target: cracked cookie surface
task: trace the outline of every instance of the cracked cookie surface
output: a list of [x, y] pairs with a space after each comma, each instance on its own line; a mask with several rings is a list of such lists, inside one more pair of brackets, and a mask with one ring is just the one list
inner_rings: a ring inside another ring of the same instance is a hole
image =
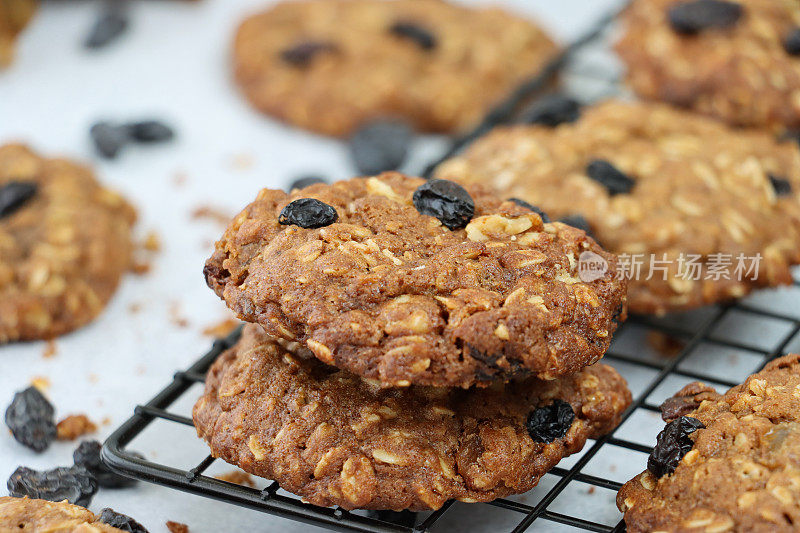
[[626, 32], [617, 45], [617, 50], [628, 67], [627, 80], [636, 92], [646, 98], [662, 100], [720, 118], [736, 125], [800, 129], [800, 55], [790, 54], [785, 43], [792, 31], [800, 26], [800, 7], [795, 0], [738, 0], [734, 3], [741, 6], [741, 15], [735, 23], [723, 28], [709, 28], [694, 34], [681, 34], [670, 25], [670, 9], [681, 3], [675, 0], [635, 0], [622, 17]]
[[[572, 215], [583, 215], [600, 245], [619, 256], [630, 278], [627, 303], [633, 312], [656, 313], [681, 310], [744, 296], [753, 288], [792, 283], [790, 265], [800, 262], [800, 152], [793, 143], [778, 143], [766, 133], [731, 129], [717, 121], [659, 104], [608, 101], [584, 110], [579, 121], [550, 128], [539, 126], [520, 126], [496, 129], [460, 155], [438, 166], [435, 176], [460, 182], [490, 185], [502, 197], [519, 197], [544, 210], [553, 220]], [[633, 181], [628, 192], [615, 193], [589, 175], [593, 161], [607, 161]], [[652, 264], [667, 271], [654, 270], [650, 280], [650, 257], [665, 263]], [[712, 268], [727, 269], [727, 276], [715, 274]], [[633, 263], [644, 260], [638, 276]], [[737, 274], [740, 254], [744, 268]], [[689, 266], [689, 258], [699, 267]]]
[[[529, 490], [563, 457], [581, 450], [587, 438], [597, 438], [614, 428], [631, 399], [624, 380], [609, 366], [598, 364], [550, 382], [533, 378], [476, 389], [417, 387], [384, 389], [346, 372], [323, 364], [295, 344], [276, 341], [255, 324], [247, 324], [238, 343], [219, 357], [207, 375], [205, 393], [194, 406], [193, 417], [199, 436], [208, 442], [212, 454], [250, 473], [278, 481], [284, 489], [302, 496], [305, 501], [324, 506], [339, 505], [345, 508], [435, 510], [452, 498], [467, 502], [485, 501]], [[575, 416], [563, 436], [547, 443], [534, 441], [525, 425], [531, 411], [558, 401], [569, 403]]]
[[764, 370], [751, 376], [742, 384], [721, 395], [706, 386], [691, 384], [678, 393], [669, 403], [673, 407], [678, 404], [690, 407], [678, 413], [699, 420], [705, 426], [689, 435], [694, 445], [682, 458], [673, 472], [659, 478], [648, 470], [624, 485], [617, 496], [618, 507], [624, 512], [628, 531], [632, 533], [656, 531], [675, 532], [794, 532], [800, 523], [800, 355], [788, 355], [769, 363]]
[[48, 339], [73, 330], [90, 322], [100, 313], [114, 292], [124, 272], [130, 267], [132, 250], [131, 229], [135, 219], [135, 211], [120, 195], [102, 187], [88, 168], [68, 160], [43, 158], [23, 145], [8, 144], [0, 147], [0, 189], [15, 183], [35, 187], [35, 193], [17, 208], [0, 217], [0, 343], [21, 340]]
[[64, 502], [53, 502], [36, 499], [9, 497], [0, 497], [0, 531], [63, 533], [121, 533], [121, 530], [98, 521], [97, 517], [90, 511], [82, 507]]
[[[415, 384], [464, 387], [533, 373], [545, 379], [576, 371], [598, 360], [607, 350], [617, 319], [624, 318], [625, 282], [616, 276], [616, 257], [604, 251], [581, 231], [561, 223], [543, 224], [539, 215], [511, 201], [503, 202], [477, 186], [466, 187], [474, 203], [474, 215], [464, 229], [449, 230], [436, 217], [420, 214], [412, 200], [413, 193], [428, 181], [387, 172], [379, 177], [350, 179], [330, 185], [318, 184], [288, 193], [266, 189], [232, 222], [204, 268], [207, 282], [243, 320], [262, 324], [269, 334], [304, 343], [322, 361], [393, 386]], [[328, 226], [312, 229], [280, 224], [279, 215], [290, 202], [310, 197], [334, 208], [338, 218]], [[607, 271], [589, 282], [579, 278], [579, 260], [585, 252], [607, 264]]]
[[251, 16], [241, 24], [234, 42], [234, 67], [236, 80], [249, 101], [257, 108], [284, 121], [320, 133], [337, 136], [348, 135], [367, 122], [389, 116], [404, 118], [420, 131], [455, 132], [476, 124], [488, 110], [525, 78], [536, 73], [556, 52], [556, 46], [543, 31], [532, 23], [496, 8], [474, 9], [438, 0], [312, 0], [279, 3], [265, 12]]

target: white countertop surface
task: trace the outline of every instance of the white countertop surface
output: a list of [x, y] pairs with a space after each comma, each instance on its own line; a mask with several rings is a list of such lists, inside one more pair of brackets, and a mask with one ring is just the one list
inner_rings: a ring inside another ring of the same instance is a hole
[[[167, 384], [175, 371], [186, 367], [209, 349], [211, 341], [201, 330], [228, 316], [225, 306], [204, 286], [201, 267], [222, 227], [208, 220], [194, 220], [190, 214], [197, 206], [212, 205], [232, 214], [251, 200], [262, 186], [282, 188], [300, 174], [318, 172], [330, 178], [344, 178], [354, 174], [341, 143], [280, 126], [250, 109], [231, 85], [228, 66], [229, 41], [236, 24], [246, 14], [263, 6], [265, 0], [203, 0], [199, 2], [134, 2], [130, 32], [104, 50], [90, 52], [80, 46], [98, 11], [99, 1], [45, 2], [29, 29], [23, 34], [14, 66], [0, 74], [0, 142], [23, 140], [47, 155], [64, 155], [94, 163], [103, 182], [124, 192], [140, 209], [139, 235], [155, 230], [161, 237], [162, 248], [149, 275], [127, 277], [106, 312], [92, 325], [56, 341], [57, 355], [45, 359], [43, 342], [0, 346], [0, 410], [4, 410], [14, 392], [27, 386], [36, 376], [50, 380], [48, 394], [60, 417], [72, 413], [87, 413], [94, 421], [108, 420], [95, 437], [101, 440], [132, 414], [133, 405], [148, 399]], [[242, 531], [306, 531], [310, 527], [141, 482], [135, 489], [99, 491], [90, 508], [96, 511], [107, 505], [136, 518], [154, 533], [166, 531], [165, 520], [187, 523], [193, 532]], [[151, 116], [163, 118], [177, 129], [177, 141], [164, 146], [127, 149], [116, 161], [106, 162], [95, 157], [88, 139], [88, 128], [96, 119], [136, 119]], [[575, 37], [617, 0], [505, 0], [509, 7], [535, 16], [564, 41]], [[19, 464], [41, 469], [70, 464], [75, 443], [56, 443], [42, 455], [33, 454], [0, 430], [0, 480], [5, 480]], [[188, 466], [204, 455], [203, 445], [194, 439], [181, 439], [197, 446], [175, 452]], [[141, 443], [141, 451], [150, 455], [173, 434], [168, 429]], [[442, 143], [434, 141], [419, 149], [413, 171], [436, 154]], [[188, 324], [183, 328], [174, 321], [176, 308]], [[215, 465], [220, 473], [231, 469]], [[182, 186], [176, 176], [186, 176]]]

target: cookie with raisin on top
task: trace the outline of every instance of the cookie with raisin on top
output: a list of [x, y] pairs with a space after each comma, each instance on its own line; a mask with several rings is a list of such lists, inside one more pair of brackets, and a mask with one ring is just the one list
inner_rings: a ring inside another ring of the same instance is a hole
[[419, 131], [454, 133], [476, 124], [485, 113], [524, 79], [538, 72], [555, 54], [558, 47], [537, 25], [497, 8], [471, 8], [440, 0], [305, 0], [280, 3], [243, 21], [236, 34], [233, 55], [235, 79], [252, 106], [285, 122], [326, 135], [347, 136], [365, 124], [383, 117], [403, 118]]
[[[290, 193], [266, 189], [233, 220], [204, 268], [208, 284], [243, 320], [261, 324], [269, 334], [304, 344], [321, 360], [392, 387], [413, 384], [467, 387], [496, 380], [535, 375], [547, 379], [577, 371], [603, 357], [619, 319], [624, 318], [626, 282], [617, 276], [617, 260], [581, 230], [559, 222], [546, 223], [533, 207], [496, 197], [479, 186], [462, 187], [450, 181], [413, 178], [394, 172], [378, 176], [310, 186]], [[581, 265], [593, 265], [597, 269], [584, 272]]]

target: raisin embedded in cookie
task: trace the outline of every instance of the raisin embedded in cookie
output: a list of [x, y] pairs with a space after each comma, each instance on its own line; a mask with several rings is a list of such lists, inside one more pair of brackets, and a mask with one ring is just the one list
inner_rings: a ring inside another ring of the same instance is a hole
[[696, 405], [695, 409], [675, 413], [659, 439], [646, 471], [624, 485], [617, 496], [618, 507], [624, 512], [628, 531], [632, 533], [659, 531], [689, 532], [700, 531], [772, 532], [796, 532], [800, 522], [800, 384], [800, 355], [787, 355], [768, 364], [763, 371], [751, 376], [742, 384], [721, 395], [709, 391], [708, 387], [693, 384], [678, 393], [669, 404]]
[[585, 109], [579, 121], [554, 128], [523, 126], [497, 129], [473, 145], [466, 153], [440, 165], [435, 175], [463, 183], [488, 184], [503, 197], [518, 197], [544, 210], [552, 219], [567, 222], [578, 215], [585, 219], [600, 245], [621, 257], [629, 281], [628, 304], [633, 312], [663, 313], [741, 297], [754, 288], [791, 283], [790, 265], [800, 262], [800, 153], [792, 142], [779, 144], [766, 133], [731, 129], [714, 120], [654, 103], [626, 103], [610, 101]]
[[20, 145], [0, 145], [0, 342], [51, 338], [85, 325], [99, 314], [116, 289], [122, 275], [130, 266], [132, 249], [131, 228], [135, 218], [135, 210], [119, 195], [102, 187], [88, 168], [64, 159], [47, 159]]
[[0, 498], [0, 531], [37, 532], [108, 533], [120, 533], [124, 531], [103, 523], [90, 511], [82, 507], [64, 502], [52, 502], [38, 499], [20, 498], [4, 496]]
[[14, 55], [15, 46], [15, 42], [18, 35], [26, 26], [36, 11], [37, 7], [37, 0], [2, 0], [0, 3], [0, 70], [11, 63]]
[[205, 393], [194, 406], [193, 417], [199, 436], [207, 441], [213, 455], [256, 475], [279, 481], [281, 487], [316, 505], [369, 509], [418, 510], [439, 509], [449, 498], [468, 502], [485, 501], [529, 490], [563, 457], [580, 450], [588, 438], [598, 438], [615, 427], [631, 399], [624, 380], [610, 367], [598, 364], [571, 375], [546, 382], [535, 378], [479, 389], [415, 387], [388, 390], [320, 362], [295, 343], [284, 343], [267, 336], [259, 325], [248, 324], [238, 344], [220, 356], [207, 375]]
[[800, 127], [800, 56], [795, 46], [795, 33], [800, 25], [800, 8], [796, 0], [634, 0], [623, 16], [626, 32], [616, 48], [628, 67], [628, 80], [633, 89], [643, 97], [665, 101], [718, 117], [736, 125], [763, 126], [778, 129]]
[[[463, 188], [452, 182], [406, 177], [398, 173], [386, 173], [378, 177], [352, 179], [330, 185], [318, 184], [288, 193], [265, 189], [231, 224], [204, 268], [207, 282], [243, 320], [262, 324], [269, 334], [306, 344], [319, 359], [362, 376], [396, 386], [415, 384], [461, 387], [535, 373], [545, 379], [576, 371], [598, 360], [605, 353], [625, 301], [625, 281], [618, 279], [616, 257], [604, 251], [582, 231], [560, 223], [543, 224], [539, 214], [512, 201], [501, 201], [477, 186]], [[596, 258], [603, 271], [590, 273], [585, 282], [580, 276], [579, 263], [584, 258]]]
[[279, 3], [265, 12], [250, 17], [242, 23], [235, 38], [233, 59], [236, 79], [247, 98], [257, 108], [284, 121], [322, 134], [347, 136], [374, 119], [390, 116], [404, 119], [421, 131], [456, 132], [477, 123], [487, 110], [526, 77], [536, 73], [556, 53], [556, 45], [536, 25], [496, 8], [473, 9], [439, 0], [308, 0]]

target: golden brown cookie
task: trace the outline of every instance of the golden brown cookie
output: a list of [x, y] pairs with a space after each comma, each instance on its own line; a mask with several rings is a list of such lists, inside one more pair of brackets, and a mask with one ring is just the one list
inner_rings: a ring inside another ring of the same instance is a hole
[[534, 378], [480, 389], [416, 387], [388, 390], [320, 362], [295, 344], [281, 343], [266, 335], [260, 326], [248, 324], [239, 343], [219, 357], [206, 378], [206, 391], [194, 407], [193, 417], [199, 436], [208, 441], [212, 454], [253, 474], [278, 481], [282, 488], [302, 496], [305, 501], [324, 506], [339, 505], [345, 508], [435, 510], [452, 498], [467, 502], [485, 501], [529, 490], [563, 457], [581, 450], [587, 438], [597, 438], [614, 428], [631, 399], [624, 380], [610, 367], [599, 364], [553, 381], [541, 381]]
[[0, 147], [0, 342], [52, 338], [87, 324], [99, 314], [114, 292], [123, 274], [130, 266], [132, 248], [131, 229], [136, 212], [120, 195], [102, 187], [88, 168], [64, 159], [46, 159], [21, 145], [9, 144]]
[[763, 371], [751, 376], [742, 384], [721, 395], [711, 392], [709, 388], [694, 383], [678, 393], [670, 403], [695, 404], [697, 408], [674, 413], [676, 417], [659, 437], [659, 442], [646, 471], [624, 485], [618, 494], [617, 504], [624, 513], [628, 531], [634, 533], [659, 531], [670, 532], [796, 532], [800, 523], [800, 355], [787, 355], [768, 364]]
[[[623, 16], [625, 32], [616, 48], [628, 67], [628, 81], [636, 92], [646, 98], [662, 100], [723, 119], [734, 125], [765, 126], [778, 130], [800, 128], [800, 6], [796, 0], [737, 0], [732, 2], [669, 0], [634, 0]], [[701, 3], [731, 4], [731, 6], [703, 7], [686, 6]]]
[[36, 0], [0, 0], [0, 69], [9, 65], [13, 59], [14, 54], [16, 37], [23, 30], [35, 13], [38, 5]]
[[626, 103], [611, 101], [584, 110], [579, 121], [554, 128], [535, 126], [500, 127], [470, 147], [465, 153], [440, 165], [435, 175], [468, 184], [475, 183], [490, 185], [502, 198], [519, 197], [539, 207], [555, 219], [575, 214], [584, 217], [601, 246], [618, 255], [626, 276], [631, 278], [627, 299], [632, 312], [663, 313], [741, 297], [753, 289], [792, 282], [790, 266], [800, 261], [800, 153], [792, 142], [779, 144], [767, 133], [731, 129], [717, 121], [654, 103]]
[[236, 35], [233, 55], [236, 80], [251, 103], [257, 108], [284, 121], [322, 134], [346, 136], [368, 121], [387, 116], [402, 117], [421, 131], [456, 132], [477, 123], [490, 106], [502, 99], [519, 82], [538, 71], [556, 52], [556, 46], [538, 26], [496, 8], [469, 8], [439, 0], [306, 0], [280, 3], [243, 21]]
[[12, 497], [0, 497], [0, 532], [39, 533], [121, 533], [121, 530], [98, 521], [97, 517], [90, 511], [82, 507], [65, 502], [52, 502], [44, 500]]
[[[377, 177], [352, 179], [330, 185], [317, 184], [288, 193], [265, 189], [231, 223], [205, 268], [207, 282], [243, 320], [262, 324], [269, 334], [306, 344], [320, 360], [396, 387], [414, 384], [463, 387], [533, 373], [544, 379], [571, 373], [600, 359], [608, 347], [617, 321], [624, 312], [625, 282], [616, 276], [616, 257], [604, 251], [580, 230], [559, 223], [544, 224], [538, 214], [513, 202], [503, 202], [476, 185], [464, 189], [450, 182], [430, 182], [390, 172]], [[301, 227], [284, 218], [287, 213], [300, 218], [307, 203], [309, 212], [323, 215], [323, 227]], [[584, 278], [579, 270], [585, 257], [596, 258], [607, 270]], [[426, 207], [443, 211], [437, 216], [422, 213]], [[453, 202], [437, 200], [438, 189]]]

